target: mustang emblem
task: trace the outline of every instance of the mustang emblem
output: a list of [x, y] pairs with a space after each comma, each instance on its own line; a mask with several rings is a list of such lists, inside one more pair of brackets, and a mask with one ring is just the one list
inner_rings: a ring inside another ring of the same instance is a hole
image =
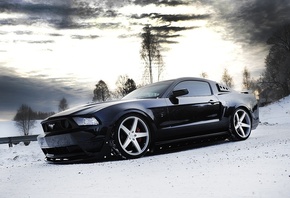
[[55, 125], [56, 124], [48, 124], [48, 127], [51, 129], [53, 129]]

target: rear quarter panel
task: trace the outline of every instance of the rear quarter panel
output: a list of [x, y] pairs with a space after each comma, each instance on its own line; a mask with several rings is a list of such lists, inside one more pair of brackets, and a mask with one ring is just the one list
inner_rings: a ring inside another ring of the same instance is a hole
[[252, 129], [256, 128], [259, 122], [259, 113], [258, 102], [253, 94], [247, 93], [241, 93], [234, 91], [230, 91], [232, 92], [218, 94], [218, 97], [220, 101], [224, 104], [226, 108], [224, 117], [226, 118], [230, 118], [233, 114], [236, 108], [243, 108], [247, 110], [249, 113], [252, 119]]

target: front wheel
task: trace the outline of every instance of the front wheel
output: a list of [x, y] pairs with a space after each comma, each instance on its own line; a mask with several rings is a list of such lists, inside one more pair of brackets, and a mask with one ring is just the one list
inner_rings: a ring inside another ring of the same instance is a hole
[[149, 147], [151, 138], [150, 129], [144, 118], [138, 115], [128, 115], [119, 120], [119, 121], [113, 135], [113, 148], [115, 152], [116, 153], [124, 159], [130, 159], [142, 157], [144, 155], [145, 155]]
[[248, 112], [243, 109], [239, 108], [240, 109], [236, 109], [230, 121], [230, 133], [232, 140], [244, 140], [248, 138], [250, 136], [252, 127], [252, 122]]

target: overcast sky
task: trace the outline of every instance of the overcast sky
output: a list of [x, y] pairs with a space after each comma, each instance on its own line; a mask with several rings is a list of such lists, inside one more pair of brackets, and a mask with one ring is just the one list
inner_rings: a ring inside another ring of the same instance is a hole
[[82, 0], [0, 0], [0, 120], [12, 119], [21, 104], [26, 104], [36, 111], [57, 111], [58, 101], [64, 97], [68, 100], [70, 106], [92, 101], [94, 85], [100, 80], [104, 80], [112, 90], [119, 75], [127, 75], [135, 80], [137, 84], [142, 82], [143, 66], [139, 53], [141, 40], [139, 36], [145, 24], [149, 24], [159, 27], [160, 31], [168, 35], [162, 42], [164, 60], [166, 68], [161, 78], [166, 79], [185, 76], [198, 76], [205, 71], [210, 79], [220, 81], [223, 70], [226, 68], [234, 78], [235, 87], [239, 89], [242, 79], [242, 72], [245, 66], [249, 69], [253, 77], [259, 77], [264, 68], [264, 60], [270, 47], [266, 45], [267, 39], [276, 28], [290, 22], [290, 0], [245, 0], [241, 1], [223, 0], [202, 0], [198, 1], [176, 0]]

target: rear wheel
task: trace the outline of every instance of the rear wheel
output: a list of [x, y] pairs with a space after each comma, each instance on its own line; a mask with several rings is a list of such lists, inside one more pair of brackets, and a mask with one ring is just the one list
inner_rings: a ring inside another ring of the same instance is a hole
[[124, 159], [131, 159], [141, 157], [146, 154], [150, 144], [150, 142], [151, 136], [149, 128], [150, 129], [148, 125], [143, 117], [136, 114], [132, 115], [128, 115], [122, 118], [118, 123], [115, 131], [113, 135], [113, 148], [115, 152], [116, 153]]
[[252, 123], [251, 118], [249, 114], [246, 110], [239, 108], [240, 109], [236, 109], [231, 119], [230, 126], [230, 132], [232, 140], [244, 140], [248, 138], [250, 136], [252, 128]]

